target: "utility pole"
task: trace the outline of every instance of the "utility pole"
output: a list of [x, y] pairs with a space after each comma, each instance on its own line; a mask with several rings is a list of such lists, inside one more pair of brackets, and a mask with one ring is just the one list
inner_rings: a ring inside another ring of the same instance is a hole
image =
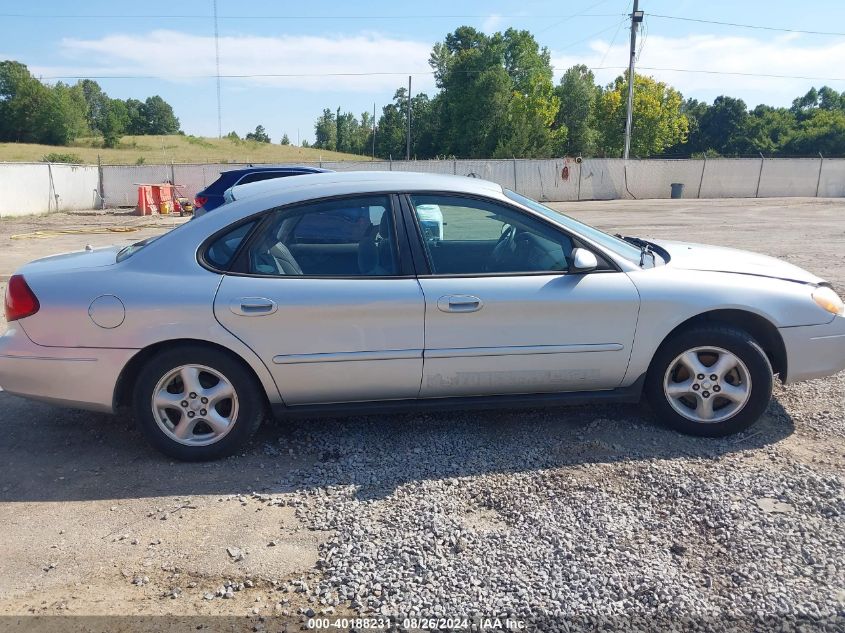
[[634, 0], [631, 18], [630, 53], [628, 75], [629, 86], [628, 91], [626, 121], [623, 158], [628, 160], [630, 151], [631, 138], [633, 118], [633, 103], [634, 87], [635, 67], [636, 45], [637, 28], [643, 19], [643, 12], [638, 10], [639, 0]]
[[374, 101], [373, 110], [372, 133], [372, 159], [374, 162], [375, 156], [375, 145], [376, 123], [376, 104]]
[[409, 75], [408, 82], [407, 109], [407, 125], [406, 148], [406, 160], [410, 161], [411, 151], [411, 119], [412, 115], [411, 106], [411, 85], [412, 77]]
[[218, 17], [217, 4], [217, 0], [213, 0], [214, 26], [215, 50], [216, 72], [216, 84], [218, 124], [218, 138], [222, 138], [222, 116], [221, 93], [221, 82], [220, 63], [219, 40]]

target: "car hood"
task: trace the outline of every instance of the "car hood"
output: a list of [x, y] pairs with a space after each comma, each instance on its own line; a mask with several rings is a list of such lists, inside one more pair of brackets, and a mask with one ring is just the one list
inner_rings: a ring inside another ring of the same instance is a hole
[[90, 250], [77, 251], [59, 254], [35, 260], [26, 264], [17, 271], [22, 274], [33, 273], [50, 273], [85, 268], [96, 268], [115, 264], [117, 253], [121, 250], [122, 246], [109, 246]]
[[792, 264], [773, 257], [736, 249], [692, 243], [658, 240], [651, 240], [651, 242], [666, 250], [670, 256], [669, 266], [680, 269], [721, 272], [760, 276], [810, 284], [819, 284], [825, 282], [821, 278]]

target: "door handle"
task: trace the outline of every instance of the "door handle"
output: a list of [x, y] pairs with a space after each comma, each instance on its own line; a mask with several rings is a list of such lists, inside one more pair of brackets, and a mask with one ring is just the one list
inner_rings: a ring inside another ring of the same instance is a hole
[[243, 316], [262, 316], [275, 313], [278, 306], [274, 301], [261, 297], [246, 297], [233, 300], [230, 304], [230, 310], [235, 314]]
[[474, 312], [479, 310], [483, 307], [483, 303], [480, 298], [470, 295], [451, 295], [441, 297], [438, 301], [438, 308], [444, 312]]

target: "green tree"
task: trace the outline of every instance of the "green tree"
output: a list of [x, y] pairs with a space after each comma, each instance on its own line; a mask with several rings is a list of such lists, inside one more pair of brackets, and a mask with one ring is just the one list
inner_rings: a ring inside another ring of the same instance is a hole
[[749, 117], [746, 105], [742, 100], [722, 95], [716, 98], [701, 118], [699, 122], [699, 136], [702, 149], [711, 149], [723, 156], [737, 155], [751, 151], [748, 135], [748, 127]]
[[567, 129], [553, 125], [560, 106], [560, 99], [554, 92], [553, 75], [548, 48], [540, 48], [531, 32], [509, 28], [504, 34], [495, 34], [494, 39], [501, 38], [503, 47], [503, 59], [504, 67], [511, 81], [511, 92], [507, 110], [497, 124], [499, 141], [493, 153], [493, 157], [549, 157], [562, 150], [567, 133]]
[[104, 147], [113, 148], [118, 146], [121, 137], [124, 133], [129, 123], [129, 117], [127, 107], [123, 100], [106, 98], [105, 103], [100, 106], [101, 110], [98, 125], [104, 139]]
[[824, 155], [840, 155], [845, 154], [845, 111], [819, 108], [804, 118], [799, 124], [793, 135], [784, 145], [785, 153], [793, 155], [815, 155], [820, 152]]
[[445, 153], [464, 158], [492, 156], [501, 139], [497, 136], [500, 131], [499, 120], [507, 110], [512, 93], [513, 82], [504, 65], [504, 42], [501, 37], [491, 38], [471, 27], [463, 26], [447, 35], [444, 42], [435, 44], [429, 62], [434, 70], [436, 83], [441, 92], [442, 132], [439, 139], [441, 150]]
[[337, 132], [336, 118], [334, 112], [330, 109], [326, 108], [315, 124], [315, 141], [313, 147], [326, 150], [336, 150]]
[[566, 131], [566, 139], [562, 145], [562, 154], [590, 156], [595, 153], [598, 134], [595, 128], [595, 113], [596, 101], [599, 91], [592, 71], [584, 65], [576, 65], [566, 71], [555, 91], [561, 103], [555, 118], [555, 126]]
[[393, 102], [384, 106], [377, 126], [376, 139], [376, 152], [379, 157], [400, 159], [405, 157], [406, 145], [407, 113], [407, 91], [404, 87], [398, 89], [394, 94]]
[[43, 113], [50, 98], [49, 89], [35, 78], [31, 74], [25, 65], [15, 61], [7, 60], [0, 63], [0, 140], [22, 142], [40, 142], [42, 135]]
[[[631, 151], [633, 156], [646, 157], [660, 153], [670, 147], [686, 140], [688, 131], [687, 117], [681, 112], [682, 96], [677, 90], [648, 76], [635, 75], [635, 81]], [[623, 150], [628, 84], [627, 75], [619, 77], [599, 94], [596, 110], [597, 127], [601, 131], [599, 149], [607, 156], [620, 156]]]
[[349, 153], [361, 153], [361, 148], [359, 144], [359, 122], [352, 112], [341, 113], [339, 107], [336, 116], [336, 150]]
[[171, 106], [158, 95], [146, 98], [141, 111], [145, 127], [145, 131], [141, 134], [158, 135], [165, 135], [176, 134], [179, 130], [180, 126], [178, 118], [175, 115]]
[[142, 101], [131, 98], [124, 101], [127, 109], [128, 123], [126, 129], [126, 133], [130, 135], [142, 135], [147, 134], [147, 124], [145, 119], [144, 104]]
[[39, 142], [54, 145], [66, 145], [78, 137], [86, 133], [88, 129], [86, 118], [87, 105], [80, 86], [71, 86], [59, 81], [56, 85], [48, 88], [48, 95], [43, 107], [38, 111], [35, 123]]
[[290, 140], [287, 134], [285, 133], [284, 133], [281, 139], [280, 144], [283, 145], [290, 145]]
[[271, 143], [271, 140], [265, 129], [262, 125], [257, 125], [254, 131], [247, 134], [245, 139], [263, 143]]
[[759, 105], [750, 113], [746, 123], [746, 129], [743, 134], [747, 146], [750, 151], [763, 153], [767, 155], [774, 155], [780, 153], [795, 133], [796, 117], [791, 111], [785, 108], [776, 108], [765, 105]]
[[79, 87], [82, 91], [86, 104], [86, 118], [89, 129], [93, 134], [103, 133], [103, 123], [109, 98], [103, 91], [97, 82], [89, 79], [85, 79], [78, 82]]

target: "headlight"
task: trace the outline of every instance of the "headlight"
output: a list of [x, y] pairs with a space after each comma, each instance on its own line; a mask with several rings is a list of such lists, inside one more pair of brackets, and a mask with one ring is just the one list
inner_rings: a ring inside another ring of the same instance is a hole
[[833, 289], [826, 286], [822, 286], [815, 289], [812, 294], [814, 301], [823, 309], [835, 315], [841, 316], [845, 316], [845, 304]]

